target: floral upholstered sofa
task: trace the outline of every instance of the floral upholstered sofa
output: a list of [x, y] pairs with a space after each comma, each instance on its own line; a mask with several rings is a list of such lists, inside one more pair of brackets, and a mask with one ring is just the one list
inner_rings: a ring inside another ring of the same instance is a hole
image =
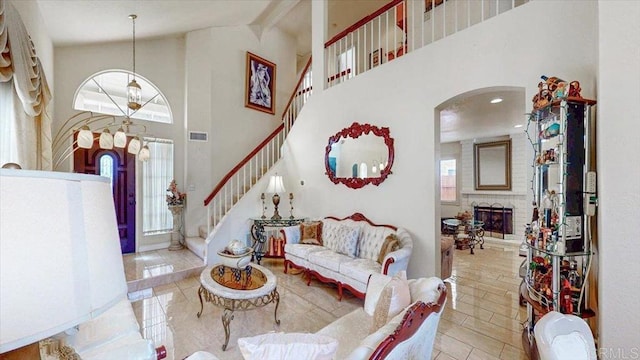
[[398, 272], [407, 269], [413, 246], [412, 240], [407, 230], [390, 225], [376, 225], [359, 212], [345, 218], [327, 217], [320, 221], [284, 228], [282, 232], [286, 241], [284, 268], [285, 273], [291, 268], [303, 269], [307, 277], [307, 285], [313, 276], [323, 282], [335, 283], [338, 288], [338, 297], [342, 299], [343, 289], [347, 289], [359, 298], [363, 299], [365, 295], [369, 276], [374, 273], [392, 276]]

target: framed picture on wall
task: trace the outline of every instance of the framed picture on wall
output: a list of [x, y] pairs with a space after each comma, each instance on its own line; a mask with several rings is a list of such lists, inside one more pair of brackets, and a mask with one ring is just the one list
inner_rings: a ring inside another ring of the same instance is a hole
[[245, 107], [272, 114], [275, 114], [275, 101], [276, 65], [273, 63], [263, 58], [249, 52], [247, 52], [246, 59], [246, 80], [245, 103]]
[[372, 68], [377, 66], [381, 64], [381, 60], [382, 48], [374, 50], [372, 53], [369, 54], [369, 68]]

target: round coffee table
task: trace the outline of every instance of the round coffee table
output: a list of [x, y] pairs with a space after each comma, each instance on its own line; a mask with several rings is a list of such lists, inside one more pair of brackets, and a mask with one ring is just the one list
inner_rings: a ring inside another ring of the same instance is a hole
[[262, 266], [255, 264], [251, 264], [242, 269], [228, 267], [221, 264], [217, 264], [204, 269], [200, 277], [201, 285], [198, 292], [202, 309], [197, 313], [198, 318], [202, 315], [204, 300], [224, 309], [222, 316], [222, 323], [225, 333], [225, 341], [221, 349], [226, 351], [230, 335], [230, 324], [235, 310], [244, 311], [265, 306], [275, 301], [274, 319], [276, 324], [281, 324], [277, 317], [277, 311], [279, 304], [279, 294], [276, 289], [277, 281], [273, 273]]

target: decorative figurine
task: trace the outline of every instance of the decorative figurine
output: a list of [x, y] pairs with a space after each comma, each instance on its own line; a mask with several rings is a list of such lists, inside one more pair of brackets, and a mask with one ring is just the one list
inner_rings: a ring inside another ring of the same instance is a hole
[[582, 98], [581, 93], [580, 83], [577, 81], [573, 81], [569, 84], [569, 88], [568, 95], [570, 97]]
[[567, 93], [567, 83], [563, 81], [562, 81], [558, 83], [556, 88], [553, 92], [553, 98], [556, 99], [565, 97]]

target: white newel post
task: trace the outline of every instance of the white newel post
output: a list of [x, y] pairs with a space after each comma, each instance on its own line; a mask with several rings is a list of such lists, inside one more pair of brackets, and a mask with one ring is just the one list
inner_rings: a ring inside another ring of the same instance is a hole
[[173, 216], [173, 228], [171, 234], [171, 242], [168, 250], [172, 251], [179, 250], [183, 249], [183, 245], [180, 243], [181, 237], [180, 230], [181, 226], [183, 209], [184, 209], [184, 205], [169, 205], [168, 207], [171, 212]]

